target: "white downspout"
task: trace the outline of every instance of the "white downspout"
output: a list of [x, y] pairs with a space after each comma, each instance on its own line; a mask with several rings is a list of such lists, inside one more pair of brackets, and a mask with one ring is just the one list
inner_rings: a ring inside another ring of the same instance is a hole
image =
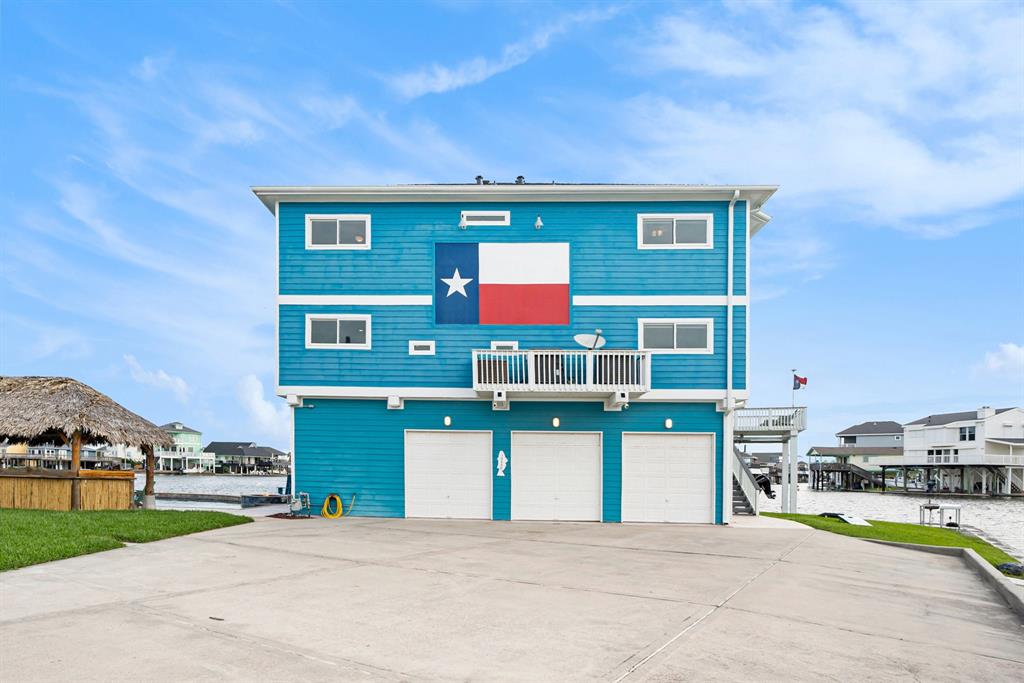
[[731, 523], [732, 511], [734, 434], [733, 433], [734, 406], [733, 387], [733, 313], [734, 249], [734, 208], [740, 194], [739, 190], [734, 190], [728, 209], [727, 266], [727, 291], [726, 295], [727, 317], [727, 335], [726, 354], [727, 358], [726, 379], [726, 396], [723, 420], [723, 515], [723, 524]]

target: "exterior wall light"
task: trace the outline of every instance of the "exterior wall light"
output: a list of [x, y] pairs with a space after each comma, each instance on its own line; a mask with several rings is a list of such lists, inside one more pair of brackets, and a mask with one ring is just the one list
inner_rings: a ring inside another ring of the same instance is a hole
[[452, 422], [452, 420], [450, 416], [445, 416], [443, 420], [444, 426], [449, 427], [451, 426]]
[[466, 215], [462, 215], [458, 224], [458, 228], [465, 230], [467, 227], [467, 222], [465, 216]]
[[535, 229], [540, 230], [543, 226], [544, 225], [540, 215], [538, 215], [535, 221], [534, 225]]
[[664, 422], [664, 425], [666, 429], [672, 429], [673, 425], [673, 422], [671, 418], [667, 418]]
[[552, 426], [557, 429], [560, 425], [560, 420], [557, 416], [552, 419]]

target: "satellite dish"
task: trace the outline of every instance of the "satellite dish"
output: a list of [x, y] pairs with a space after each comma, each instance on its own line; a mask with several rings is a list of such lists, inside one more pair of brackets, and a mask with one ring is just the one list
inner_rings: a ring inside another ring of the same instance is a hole
[[574, 336], [574, 340], [580, 345], [588, 349], [599, 349], [606, 345], [606, 339], [599, 334], [578, 334]]

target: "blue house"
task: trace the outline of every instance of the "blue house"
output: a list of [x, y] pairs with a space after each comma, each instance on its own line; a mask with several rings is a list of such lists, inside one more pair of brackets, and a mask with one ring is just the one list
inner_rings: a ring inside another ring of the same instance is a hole
[[761, 209], [777, 188], [768, 186], [618, 185], [497, 183], [478, 180], [475, 184], [338, 187], [256, 187], [253, 191], [276, 218], [278, 246], [278, 392], [293, 408], [294, 487], [320, 504], [330, 493], [338, 493], [356, 516], [727, 523], [733, 510], [733, 412], [747, 400], [749, 241], [770, 219]]

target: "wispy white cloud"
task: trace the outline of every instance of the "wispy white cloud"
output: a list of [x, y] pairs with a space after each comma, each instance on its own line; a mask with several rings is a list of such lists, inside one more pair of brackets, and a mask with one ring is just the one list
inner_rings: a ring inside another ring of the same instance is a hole
[[820, 237], [811, 229], [789, 225], [782, 225], [759, 236], [757, 241], [751, 245], [752, 252], [750, 293], [755, 302], [779, 297], [794, 288], [798, 288], [821, 278], [834, 267], [837, 258], [830, 243]]
[[148, 82], [157, 79], [172, 61], [172, 56], [169, 52], [159, 55], [147, 55], [136, 65], [131, 69], [131, 73], [140, 80]]
[[123, 358], [129, 369], [132, 379], [141, 384], [169, 391], [180, 403], [185, 403], [189, 400], [190, 389], [185, 380], [178, 376], [172, 375], [161, 369], [155, 371], [145, 370], [133, 355], [124, 354]]
[[613, 17], [621, 11], [620, 7], [611, 6], [566, 14], [539, 29], [525, 39], [507, 44], [502, 48], [500, 56], [492, 58], [478, 56], [451, 66], [434, 64], [388, 78], [389, 83], [401, 96], [410, 99], [433, 93], [442, 93], [480, 83], [494, 76], [524, 64], [535, 55], [547, 49], [553, 40], [567, 33], [578, 26], [605, 21]]
[[[767, 8], [744, 5], [736, 11], [760, 13], [757, 19], [722, 29], [719, 22], [692, 10], [662, 18], [648, 34], [656, 37], [652, 43], [639, 42], [640, 68], [648, 73], [679, 73], [717, 86], [713, 89], [686, 86], [685, 96], [673, 94], [671, 88], [631, 98], [622, 111], [633, 138], [622, 171], [627, 180], [691, 176], [697, 168], [703, 180], [729, 182], [773, 181], [782, 184], [784, 197], [808, 208], [831, 206], [855, 221], [889, 226], [925, 237], [947, 237], [991, 222], [998, 207], [1024, 190], [1024, 56], [1018, 37], [1024, 33], [1024, 12], [1007, 10], [1010, 5], [945, 2], [911, 6], [880, 3], [854, 3], [838, 7], [773, 5]], [[786, 30], [773, 30], [780, 21]]]
[[291, 432], [291, 409], [282, 399], [274, 397], [268, 399], [265, 394], [263, 384], [255, 374], [248, 374], [242, 378], [238, 386], [237, 397], [244, 409], [254, 429], [279, 443], [286, 442]]
[[999, 344], [996, 350], [987, 352], [983, 360], [976, 369], [989, 374], [1003, 376], [1019, 383], [1024, 390], [1024, 346], [1012, 342]]

